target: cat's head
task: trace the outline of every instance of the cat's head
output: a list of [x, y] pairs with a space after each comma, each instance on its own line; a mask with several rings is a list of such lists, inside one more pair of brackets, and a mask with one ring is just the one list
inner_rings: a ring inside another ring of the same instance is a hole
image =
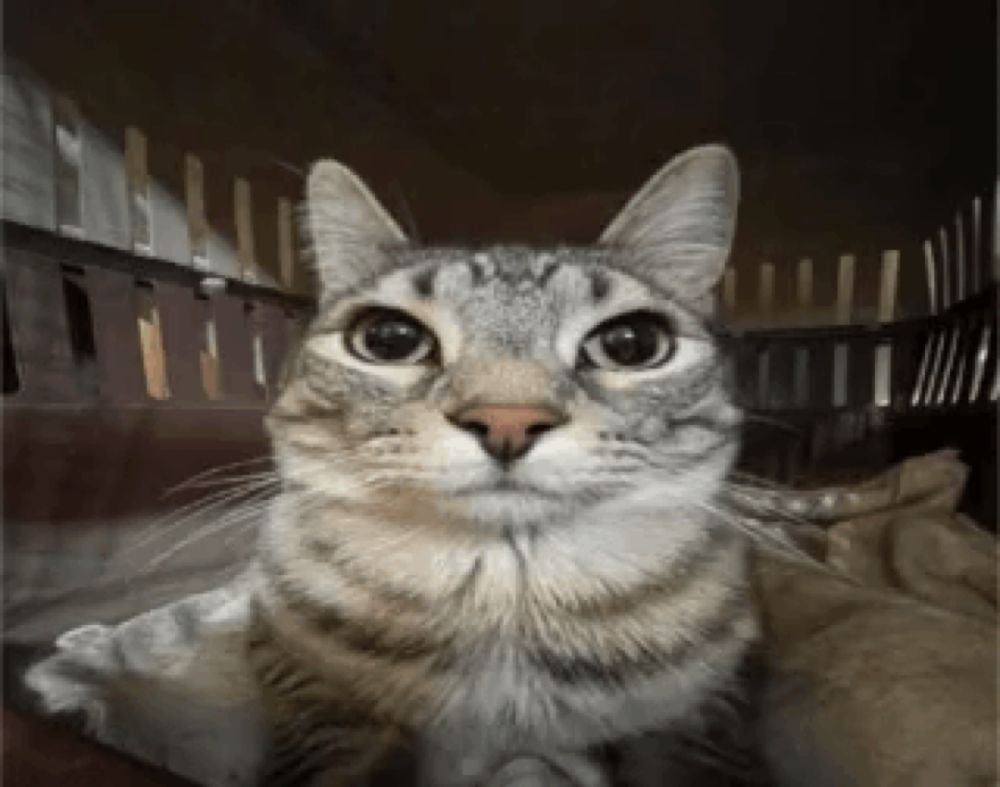
[[353, 172], [330, 160], [316, 164], [309, 175], [306, 222], [321, 286], [320, 306], [268, 421], [282, 474], [290, 487], [403, 516], [478, 528], [556, 525], [589, 508], [616, 504], [670, 507], [707, 504], [727, 472], [735, 450], [739, 415], [727, 397], [720, 357], [704, 322], [705, 307], [724, 267], [733, 238], [738, 191], [737, 163], [725, 147], [707, 146], [688, 151], [664, 167], [632, 198], [593, 246], [540, 249], [510, 246], [475, 249], [414, 246]]

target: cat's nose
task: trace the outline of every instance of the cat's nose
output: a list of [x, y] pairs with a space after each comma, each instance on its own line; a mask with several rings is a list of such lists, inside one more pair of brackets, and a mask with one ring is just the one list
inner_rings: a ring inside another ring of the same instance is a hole
[[540, 435], [568, 421], [567, 417], [553, 408], [525, 405], [481, 405], [468, 407], [449, 417], [456, 426], [477, 436], [484, 450], [501, 463], [508, 464], [526, 454]]

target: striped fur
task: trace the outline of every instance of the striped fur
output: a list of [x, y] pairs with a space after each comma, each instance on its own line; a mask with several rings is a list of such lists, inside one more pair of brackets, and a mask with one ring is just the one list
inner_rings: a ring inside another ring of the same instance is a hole
[[[519, 247], [418, 249], [408, 246], [357, 179], [332, 162], [318, 165], [310, 179], [311, 225], [325, 295], [268, 421], [285, 486], [260, 537], [257, 629], [251, 652], [275, 722], [275, 754], [267, 783], [292, 783], [314, 773], [344, 784], [394, 746], [420, 747], [431, 784], [478, 785], [520, 756], [547, 769], [540, 783], [604, 783], [604, 774], [584, 754], [597, 746], [641, 733], [687, 726], [707, 699], [726, 689], [757, 629], [747, 590], [746, 546], [725, 520], [717, 500], [735, 451], [740, 417], [728, 398], [720, 359], [702, 315], [704, 296], [721, 270], [733, 227], [735, 172], [727, 152], [710, 147], [681, 158], [656, 177], [594, 247], [537, 250]], [[583, 368], [576, 363], [581, 341], [596, 325], [636, 309], [657, 312], [671, 325], [677, 349], [665, 366], [641, 372]], [[546, 405], [569, 418], [508, 469], [499, 470], [474, 438], [448, 421], [445, 415], [471, 403]], [[345, 351], [344, 332], [358, 311], [370, 305], [402, 310], [430, 329], [439, 345], [434, 363], [407, 366], [370, 364]], [[671, 244], [676, 244], [677, 278], [671, 280]]]

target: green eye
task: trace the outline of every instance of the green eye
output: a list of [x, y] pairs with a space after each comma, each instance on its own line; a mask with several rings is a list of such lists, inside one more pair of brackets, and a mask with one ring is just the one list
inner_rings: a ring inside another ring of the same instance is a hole
[[388, 309], [373, 309], [362, 314], [353, 324], [347, 333], [347, 345], [352, 353], [363, 360], [376, 363], [407, 364], [416, 364], [425, 362], [431, 358], [436, 347], [434, 336], [420, 323], [402, 312]]
[[676, 341], [665, 318], [656, 314], [645, 312], [635, 312], [612, 319], [600, 325], [585, 338], [581, 346], [581, 363], [587, 366], [622, 371], [647, 369], [662, 365], [673, 356], [676, 346]]

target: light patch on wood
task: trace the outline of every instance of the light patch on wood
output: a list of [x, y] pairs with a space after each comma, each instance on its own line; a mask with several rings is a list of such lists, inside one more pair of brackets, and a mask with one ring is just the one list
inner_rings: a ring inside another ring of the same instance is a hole
[[930, 239], [924, 241], [923, 245], [925, 264], [925, 276], [927, 285], [929, 309], [931, 314], [937, 314], [939, 310], [936, 265], [934, 250]]
[[147, 395], [154, 400], [164, 400], [169, 398], [170, 394], [168, 382], [166, 358], [163, 343], [159, 311], [149, 297], [144, 297], [141, 304], [138, 326], [143, 366]]
[[952, 293], [952, 277], [949, 250], [949, 241], [947, 232], [943, 227], [939, 229], [938, 238], [941, 270], [940, 274], [941, 290], [941, 303], [942, 309], [946, 309], [953, 304]]
[[207, 398], [211, 400], [217, 400], [222, 398], [221, 372], [215, 323], [211, 313], [211, 305], [207, 303], [204, 326], [204, 344], [200, 352], [199, 359], [203, 389]]

